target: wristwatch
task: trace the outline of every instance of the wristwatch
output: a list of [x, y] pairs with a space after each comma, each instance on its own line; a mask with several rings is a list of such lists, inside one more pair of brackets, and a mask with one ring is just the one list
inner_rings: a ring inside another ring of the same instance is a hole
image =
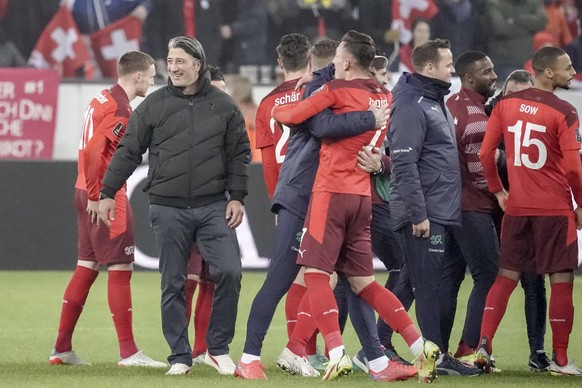
[[384, 164], [382, 160], [380, 162], [381, 165], [379, 170], [378, 171], [374, 171], [370, 173], [370, 175], [375, 176], [376, 176], [380, 175], [384, 173]]

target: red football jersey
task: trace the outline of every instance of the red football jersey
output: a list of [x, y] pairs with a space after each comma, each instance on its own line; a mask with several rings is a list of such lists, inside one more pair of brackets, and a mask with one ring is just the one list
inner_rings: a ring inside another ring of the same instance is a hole
[[[269, 196], [271, 199], [274, 193], [280, 170], [285, 158], [290, 131], [289, 127], [285, 126], [280, 126], [271, 116], [272, 107], [300, 102], [302, 91], [296, 91], [295, 88], [299, 79], [285, 81], [268, 94], [261, 102], [258, 108], [255, 121], [256, 127], [256, 147], [258, 151], [264, 148], [271, 147], [268, 151], [273, 153], [273, 155], [263, 155], [263, 162], [264, 176]], [[268, 163], [273, 159], [275, 163]]]
[[[320, 154], [320, 163], [312, 191], [330, 192], [370, 196], [370, 175], [357, 168], [357, 153], [366, 145], [378, 147], [382, 144], [386, 133], [387, 125], [372, 131], [368, 131], [359, 135], [340, 139], [322, 139]], [[292, 108], [287, 107], [275, 108], [274, 113], [275, 119], [287, 124], [297, 124], [328, 108], [332, 108], [335, 113], [342, 113], [368, 110], [371, 103], [381, 106], [387, 104], [391, 105], [392, 100], [390, 92], [370, 79], [356, 79], [354, 80], [334, 80], [324, 85], [309, 97]]]
[[[494, 109], [488, 123], [482, 150], [482, 160], [489, 187], [492, 192], [500, 191], [502, 187], [493, 159], [494, 150], [491, 145], [497, 145], [503, 135], [505, 143], [510, 189], [506, 212], [511, 215], [552, 215], [571, 214], [573, 209], [571, 188], [567, 180], [562, 151], [580, 150], [579, 121], [575, 108], [552, 93], [536, 88], [531, 88], [510, 95], [501, 99]], [[581, 198], [579, 193], [574, 193], [575, 198]]]
[[83, 127], [79, 148], [78, 169], [78, 177], [75, 187], [87, 191], [89, 200], [98, 201], [101, 187], [101, 181], [120, 140], [126, 129], [128, 120], [132, 110], [127, 95], [121, 86], [117, 84], [111, 88], [101, 91], [90, 103], [85, 112]]

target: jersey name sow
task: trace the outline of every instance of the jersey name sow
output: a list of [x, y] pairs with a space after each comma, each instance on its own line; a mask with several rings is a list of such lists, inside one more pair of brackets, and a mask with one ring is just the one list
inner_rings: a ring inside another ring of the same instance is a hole
[[521, 104], [519, 111], [522, 112], [535, 115], [537, 112], [539, 108], [538, 107], [534, 107], [526, 104]]

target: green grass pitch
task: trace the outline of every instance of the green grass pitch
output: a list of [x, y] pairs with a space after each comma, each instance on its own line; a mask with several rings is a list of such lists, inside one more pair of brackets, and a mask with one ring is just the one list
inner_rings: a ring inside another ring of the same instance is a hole
[[[102, 272], [94, 286], [77, 327], [73, 342], [76, 352], [83, 358], [92, 363], [93, 367], [50, 366], [47, 360], [57, 332], [62, 295], [70, 276], [71, 272], [0, 272], [0, 387], [229, 387], [234, 386], [261, 387], [314, 386], [321, 384], [335, 384], [347, 387], [378, 384], [370, 381], [367, 375], [360, 372], [348, 376], [335, 383], [324, 383], [316, 379], [309, 379], [290, 376], [277, 369], [275, 360], [287, 340], [282, 303], [265, 340], [262, 361], [268, 365], [267, 373], [269, 381], [247, 381], [220, 376], [210, 367], [196, 366], [188, 376], [164, 376], [165, 370], [150, 370], [135, 368], [122, 368], [117, 366], [118, 353], [117, 342], [106, 299], [106, 273]], [[529, 372], [527, 368], [528, 349], [523, 308], [523, 293], [519, 285], [512, 297], [506, 314], [494, 342], [495, 356], [502, 373], [472, 378], [440, 377], [432, 384], [453, 387], [509, 387], [582, 386], [582, 378], [553, 377]], [[137, 272], [133, 275], [132, 286], [134, 306], [134, 332], [139, 348], [155, 359], [165, 360], [169, 350], [161, 333], [159, 273], [154, 272]], [[231, 355], [235, 363], [241, 355], [246, 329], [246, 320], [251, 303], [265, 276], [264, 272], [244, 272], [236, 335], [231, 347]], [[578, 360], [578, 365], [582, 364], [582, 307], [575, 311], [574, 330], [570, 338], [570, 357]], [[456, 322], [451, 339], [451, 349], [455, 349], [460, 334], [471, 280], [468, 275], [460, 294]], [[344, 338], [349, 354], [353, 355], [360, 348], [349, 323]], [[582, 299], [582, 277], [577, 277], [575, 285], [574, 305], [579, 307]], [[395, 343], [401, 354], [410, 359], [410, 353], [399, 336]], [[548, 324], [546, 339], [546, 350], [551, 350], [551, 332]], [[418, 386], [415, 380], [396, 384]], [[385, 281], [386, 274], [378, 274], [379, 282]]]

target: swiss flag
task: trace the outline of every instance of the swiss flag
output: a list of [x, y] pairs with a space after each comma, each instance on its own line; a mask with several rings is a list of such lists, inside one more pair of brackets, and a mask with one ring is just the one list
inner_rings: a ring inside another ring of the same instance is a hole
[[127, 16], [90, 35], [90, 38], [95, 58], [99, 66], [104, 77], [111, 78], [117, 78], [117, 71], [116, 67], [118, 59], [124, 54], [129, 51], [135, 51], [139, 50], [142, 31], [142, 23], [139, 19], [132, 16]]
[[392, 24], [392, 29], [398, 30], [400, 33], [400, 42], [405, 44], [409, 43], [412, 38], [411, 26], [414, 20], [418, 18], [423, 18], [429, 20], [433, 18], [438, 13], [439, 9], [434, 2], [434, 0], [394, 0], [392, 4], [392, 15], [393, 19]]
[[83, 41], [69, 8], [64, 3], [43, 31], [29, 59], [28, 64], [37, 68], [52, 68], [56, 70], [64, 77], [75, 77], [75, 71], [83, 66], [85, 61], [89, 60], [89, 53], [87, 47]]

